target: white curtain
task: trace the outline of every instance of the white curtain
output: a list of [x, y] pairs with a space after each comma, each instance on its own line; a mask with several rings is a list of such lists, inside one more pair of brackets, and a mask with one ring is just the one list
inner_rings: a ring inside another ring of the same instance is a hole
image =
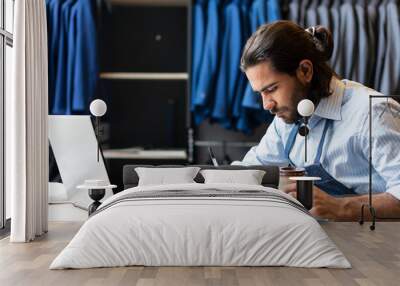
[[48, 225], [48, 136], [47, 121], [48, 109], [47, 28], [46, 19], [45, 0], [15, 0], [14, 44], [13, 51], [14, 55], [13, 91], [6, 99], [6, 186], [11, 192], [11, 231], [10, 242], [28, 242], [47, 231]]

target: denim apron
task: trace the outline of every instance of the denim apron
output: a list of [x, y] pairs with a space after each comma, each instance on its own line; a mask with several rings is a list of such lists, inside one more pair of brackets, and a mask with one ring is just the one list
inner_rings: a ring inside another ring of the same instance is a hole
[[[316, 157], [313, 164], [305, 167], [305, 169], [307, 176], [319, 177], [322, 179], [314, 182], [314, 185], [329, 194], [334, 196], [349, 195], [353, 195], [357, 194], [352, 189], [347, 187], [338, 181], [334, 178], [325, 170], [320, 162], [323, 146], [326, 134], [328, 129], [331, 124], [332, 120], [326, 120], [323, 132], [317, 151]], [[290, 152], [294, 144], [300, 125], [296, 124], [291, 131], [288, 138], [287, 143], [285, 147], [285, 154], [289, 161], [291, 165], [295, 166], [289, 157]]]

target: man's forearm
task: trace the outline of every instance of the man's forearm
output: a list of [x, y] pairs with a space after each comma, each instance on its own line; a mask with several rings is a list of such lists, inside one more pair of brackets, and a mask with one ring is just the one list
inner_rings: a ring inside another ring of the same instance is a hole
[[[389, 193], [383, 193], [381, 194], [377, 194], [372, 196], [372, 204], [376, 212], [377, 217], [388, 218], [392, 217], [399, 218], [400, 216], [400, 200], [397, 199]], [[361, 196], [357, 196], [341, 198], [342, 202], [342, 207], [339, 213], [338, 220], [350, 220], [354, 221], [359, 219], [361, 215], [361, 208], [362, 204], [368, 204], [369, 200], [367, 195], [363, 195]], [[372, 217], [368, 208], [366, 207], [364, 210], [364, 218], [371, 221]]]

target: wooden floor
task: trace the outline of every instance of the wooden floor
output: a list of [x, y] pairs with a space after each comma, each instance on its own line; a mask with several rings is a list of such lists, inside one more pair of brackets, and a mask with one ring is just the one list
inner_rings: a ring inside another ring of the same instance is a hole
[[137, 267], [107, 268], [83, 270], [48, 270], [49, 264], [73, 236], [80, 227], [80, 223], [67, 222], [63, 223], [51, 223], [49, 233], [43, 237], [29, 244], [10, 244], [7, 238], [0, 241], [0, 286], [35, 285], [69, 286], [82, 285], [132, 285], [143, 286], [164, 285], [168, 286], [189, 285], [247, 285], [251, 286], [274, 285], [400, 285], [400, 222], [378, 222], [377, 229], [373, 232], [369, 230], [368, 225], [360, 226], [356, 223], [324, 223], [323, 227], [344, 253], [352, 264], [353, 268], [348, 270], [328, 269], [311, 269], [280, 267]]

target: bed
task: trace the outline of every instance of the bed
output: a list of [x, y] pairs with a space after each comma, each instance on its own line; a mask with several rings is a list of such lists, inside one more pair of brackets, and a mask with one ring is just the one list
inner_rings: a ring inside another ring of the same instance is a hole
[[[204, 183], [201, 174], [197, 175], [194, 183], [144, 186], [138, 186], [139, 177], [135, 171], [137, 166], [124, 166], [123, 178], [125, 190], [105, 200], [99, 208], [85, 223], [72, 240], [50, 265], [50, 269], [109, 267], [137, 265], [152, 266], [276, 266], [350, 268], [350, 264], [343, 254], [330, 239], [317, 222], [299, 202], [290, 196], [276, 189], [279, 182], [279, 168], [270, 166], [225, 166], [218, 169], [252, 169], [265, 170], [261, 185], [251, 185], [232, 183]], [[203, 169], [214, 169], [210, 166], [199, 166]]]

